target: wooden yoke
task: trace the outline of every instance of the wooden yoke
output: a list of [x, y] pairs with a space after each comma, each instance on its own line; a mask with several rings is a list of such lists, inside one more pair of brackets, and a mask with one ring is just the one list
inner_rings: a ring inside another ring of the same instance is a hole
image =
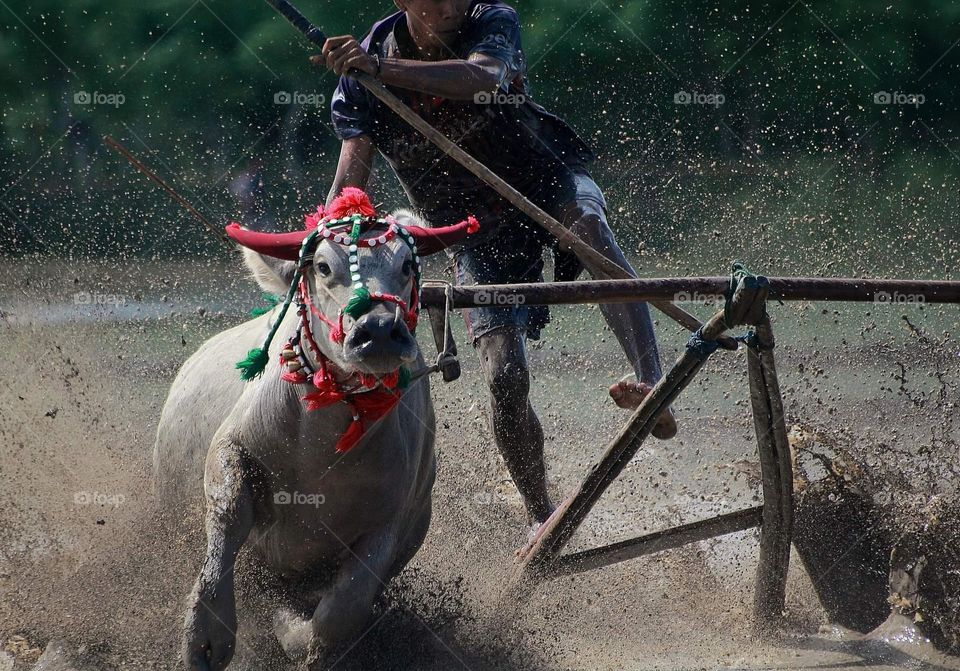
[[740, 280], [727, 309], [717, 312], [692, 339], [685, 351], [671, 369], [654, 387], [607, 448], [601, 460], [592, 467], [579, 487], [563, 501], [554, 513], [540, 528], [535, 538], [521, 553], [521, 562], [515, 573], [508, 589], [514, 598], [526, 596], [533, 580], [547, 575], [565, 545], [606, 489], [620, 474], [636, 453], [656, 423], [658, 417], [693, 379], [717, 344], [716, 340], [727, 328], [725, 314], [732, 324], [743, 323], [757, 301], [762, 303], [766, 296], [766, 286], [752, 276]]

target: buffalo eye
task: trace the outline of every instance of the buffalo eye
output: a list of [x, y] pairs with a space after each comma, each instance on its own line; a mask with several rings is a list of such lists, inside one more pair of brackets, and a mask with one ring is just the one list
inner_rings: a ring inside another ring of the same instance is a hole
[[402, 271], [405, 276], [409, 276], [413, 267], [413, 261], [408, 259], [403, 262], [402, 267]]
[[331, 268], [329, 264], [324, 261], [319, 261], [316, 266], [317, 271], [320, 275], [324, 277], [328, 277], [331, 273]]

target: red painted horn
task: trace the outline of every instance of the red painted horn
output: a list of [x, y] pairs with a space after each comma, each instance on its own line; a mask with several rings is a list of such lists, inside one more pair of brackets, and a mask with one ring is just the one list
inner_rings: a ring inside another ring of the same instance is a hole
[[301, 246], [304, 240], [312, 231], [308, 230], [295, 231], [286, 233], [267, 233], [249, 230], [242, 227], [239, 223], [232, 222], [224, 228], [228, 236], [237, 243], [252, 250], [265, 255], [281, 259], [294, 261], [298, 260]]
[[454, 225], [444, 227], [430, 228], [415, 226], [404, 226], [404, 229], [411, 233], [417, 245], [417, 254], [424, 256], [438, 252], [459, 242], [466, 236], [479, 230], [479, 222], [471, 214], [468, 219]]

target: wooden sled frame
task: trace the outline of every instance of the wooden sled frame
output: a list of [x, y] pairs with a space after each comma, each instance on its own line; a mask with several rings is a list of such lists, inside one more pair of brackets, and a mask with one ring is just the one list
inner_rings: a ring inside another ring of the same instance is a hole
[[[929, 303], [960, 303], [960, 282], [839, 278], [767, 278], [742, 272], [732, 293], [730, 277], [622, 280], [473, 287], [424, 288], [423, 301], [430, 309], [437, 344], [450, 341], [449, 310], [477, 305], [476, 292], [522, 295], [528, 304], [562, 304], [660, 299], [670, 294], [726, 295], [727, 304], [694, 333], [683, 354], [643, 401], [574, 491], [567, 496], [525, 549], [503, 596], [502, 603], [519, 603], [528, 597], [539, 581], [586, 571], [727, 534], [760, 527], [759, 560], [755, 586], [754, 623], [759, 633], [775, 631], [782, 624], [793, 527], [793, 472], [782, 401], [773, 352], [775, 341], [766, 307], [769, 295], [782, 300], [831, 300], [884, 302], [883, 294], [909, 293], [923, 295]], [[762, 505], [651, 533], [612, 544], [568, 554], [561, 553], [601, 496], [629, 463], [652, 430], [660, 413], [687, 387], [716, 348], [735, 349], [740, 341], [746, 343], [750, 397], [762, 477]], [[752, 328], [746, 337], [733, 340], [725, 331], [742, 324]]]

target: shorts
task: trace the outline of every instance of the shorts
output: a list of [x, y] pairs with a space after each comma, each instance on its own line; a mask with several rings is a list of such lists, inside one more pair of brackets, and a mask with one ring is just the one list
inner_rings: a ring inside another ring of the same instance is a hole
[[[543, 282], [544, 251], [549, 248], [555, 255], [555, 281], [575, 279], [581, 269], [572, 254], [559, 251], [556, 238], [527, 216], [523, 215], [498, 228], [495, 235], [478, 245], [456, 251], [453, 256], [456, 283], [460, 285], [475, 285]], [[478, 338], [496, 329], [510, 327], [523, 329], [528, 339], [539, 340], [542, 330], [550, 320], [548, 306], [508, 303], [509, 296], [480, 295], [477, 300], [487, 302], [464, 310], [463, 315], [469, 336], [474, 345]], [[566, 168], [539, 194], [529, 198], [567, 227], [574, 223], [562, 221], [565, 207], [573, 202], [589, 201], [592, 210], [602, 212], [606, 217], [606, 202], [600, 189], [584, 168]]]

